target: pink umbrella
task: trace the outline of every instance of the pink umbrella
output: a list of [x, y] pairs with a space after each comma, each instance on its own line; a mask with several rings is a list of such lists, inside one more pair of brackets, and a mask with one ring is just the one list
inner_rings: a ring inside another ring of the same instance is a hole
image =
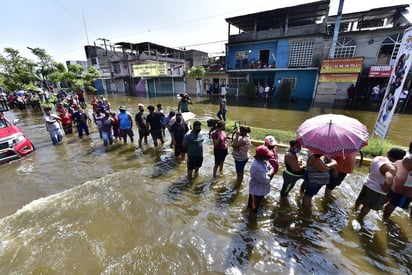
[[363, 146], [367, 145], [369, 135], [366, 126], [364, 125], [356, 119], [344, 115], [330, 114], [326, 114], [324, 115], [319, 115], [306, 120], [305, 122], [300, 125], [296, 133], [299, 141], [302, 145], [316, 154], [323, 154], [329, 157], [336, 156], [343, 156], [353, 152], [359, 151]]

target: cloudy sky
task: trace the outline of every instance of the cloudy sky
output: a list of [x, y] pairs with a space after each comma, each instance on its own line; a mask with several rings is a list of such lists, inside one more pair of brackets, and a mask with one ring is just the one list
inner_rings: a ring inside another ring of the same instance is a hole
[[[7, 47], [11, 47], [18, 50], [23, 56], [34, 59], [26, 47], [36, 47], [44, 49], [57, 61], [62, 62], [69, 60], [85, 60], [84, 45], [102, 44], [101, 39], [109, 39], [108, 43], [127, 42], [135, 43], [146, 42], [151, 42], [170, 47], [184, 47], [217, 54], [224, 51], [228, 28], [225, 18], [306, 3], [316, 1], [291, 0], [287, 1], [273, 0], [215, 0], [199, 1], [177, 0], [173, 1], [159, 0], [59, 0], [0, 0], [1, 19], [0, 36], [0, 51]], [[403, 4], [408, 4], [412, 6], [411, 0], [386, 0], [376, 1], [344, 0], [344, 13], [367, 10], [379, 7]], [[331, 0], [330, 11], [331, 15], [337, 14], [339, 0]]]

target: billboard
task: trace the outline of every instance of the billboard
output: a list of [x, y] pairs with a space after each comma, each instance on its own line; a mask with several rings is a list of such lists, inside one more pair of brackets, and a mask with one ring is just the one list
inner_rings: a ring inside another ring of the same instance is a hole
[[323, 73], [325, 74], [320, 74], [319, 78], [319, 82], [341, 82], [356, 83], [358, 79], [359, 74], [355, 73], [341, 74], [343, 73], [337, 74], [339, 73], [333, 73], [335, 74]]
[[375, 125], [374, 130], [377, 135], [383, 139], [386, 137], [394, 111], [401, 93], [408, 73], [410, 69], [412, 57], [411, 58], [412, 50], [412, 28], [408, 28], [404, 33], [403, 36], [396, 60], [395, 65], [392, 70], [390, 77], [383, 100], [381, 104], [377, 119]]
[[133, 71], [133, 77], [151, 77], [168, 76], [168, 72], [167, 63], [149, 63], [145, 64], [132, 65]]
[[319, 83], [326, 82], [341, 82], [356, 83], [358, 79], [359, 73], [361, 72], [363, 63], [364, 57], [353, 57], [351, 58], [329, 58], [322, 61], [319, 78]]
[[354, 57], [350, 58], [332, 58], [324, 59], [322, 62], [321, 67], [320, 74], [327, 73], [360, 73], [362, 68], [364, 57]]
[[392, 66], [390, 65], [374, 65], [370, 67], [370, 68], [368, 76], [370, 78], [389, 78], [391, 74], [392, 70]]

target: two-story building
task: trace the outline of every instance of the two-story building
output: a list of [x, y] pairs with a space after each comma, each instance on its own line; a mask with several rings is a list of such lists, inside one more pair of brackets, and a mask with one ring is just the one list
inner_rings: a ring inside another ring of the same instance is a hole
[[[333, 47], [333, 37], [334, 29], [338, 16], [329, 16], [330, 1], [320, 1], [311, 3], [239, 16], [225, 19], [228, 24], [228, 40], [226, 52], [226, 69], [229, 75], [229, 86], [239, 88], [251, 80], [257, 85], [274, 87], [275, 92], [287, 81], [291, 86], [291, 94], [294, 98], [312, 100], [316, 95], [318, 89], [320, 68], [324, 59], [330, 57], [331, 48], [335, 49], [332, 58], [363, 57], [363, 65], [358, 78], [347, 78], [346, 82], [331, 82], [323, 85], [333, 98], [340, 98], [352, 81], [356, 83], [359, 94], [377, 79], [371, 80], [368, 75], [371, 68], [376, 65], [390, 66], [394, 62], [403, 32], [411, 23], [403, 16], [409, 5], [401, 5], [374, 9], [367, 11], [348, 14], [343, 14], [336, 43]], [[322, 78], [323, 81], [328, 82], [327, 78]], [[384, 78], [378, 81], [385, 82]]]
[[96, 46], [85, 46], [86, 54], [89, 64], [97, 67], [103, 75], [95, 84], [99, 94], [107, 92], [116, 93], [124, 93], [129, 95], [146, 96], [169, 95], [180, 93], [186, 90], [184, 75], [186, 65], [184, 57], [184, 51], [171, 48], [148, 42], [138, 43], [119, 42], [111, 45], [109, 49]]

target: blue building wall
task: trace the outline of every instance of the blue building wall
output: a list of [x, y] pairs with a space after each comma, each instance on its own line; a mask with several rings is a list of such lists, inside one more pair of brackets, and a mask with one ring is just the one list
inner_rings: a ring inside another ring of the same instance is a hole
[[[252, 64], [256, 64], [257, 61], [259, 61], [259, 50], [269, 50], [269, 66], [275, 63], [276, 54], [277, 42], [269, 42], [267, 43], [262, 43], [246, 45], [229, 46], [228, 54], [227, 55], [227, 59], [228, 69], [246, 69], [251, 68], [247, 65]], [[239, 61], [236, 60], [236, 52], [243, 52], [248, 52], [247, 60]]]
[[96, 94], [98, 95], [102, 95], [104, 94], [104, 90], [103, 83], [102, 79], [96, 79], [94, 82], [94, 86], [96, 89]]
[[287, 68], [288, 66], [289, 46], [289, 41], [285, 40], [279, 40], [277, 44], [276, 64], [276, 68]]
[[296, 78], [296, 88], [291, 90], [291, 96], [296, 98], [303, 99], [312, 99], [313, 94], [318, 72], [317, 70], [292, 70], [290, 71], [277, 71], [275, 75], [276, 86], [278, 87], [280, 82], [282, 78]]

